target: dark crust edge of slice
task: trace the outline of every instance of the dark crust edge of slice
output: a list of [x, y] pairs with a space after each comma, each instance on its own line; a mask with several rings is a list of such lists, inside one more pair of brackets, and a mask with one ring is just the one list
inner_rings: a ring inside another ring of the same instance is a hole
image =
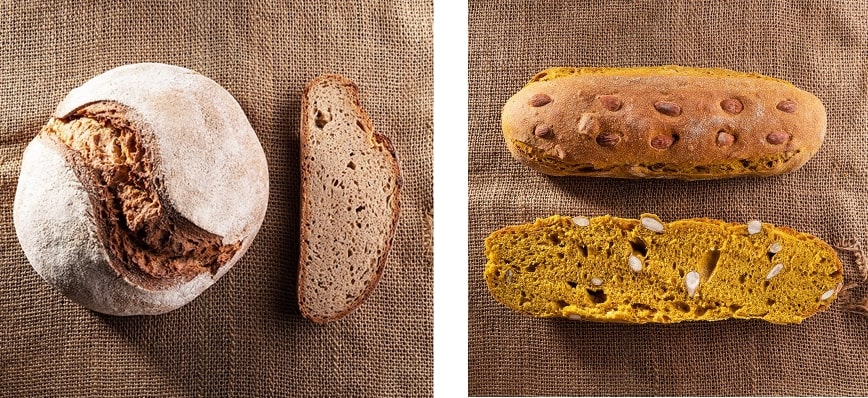
[[[400, 208], [400, 193], [403, 183], [396, 151], [388, 137], [375, 131], [368, 115], [360, 105], [358, 88], [353, 81], [339, 74], [324, 74], [313, 79], [306, 85], [302, 95], [300, 126], [300, 153], [299, 151], [301, 184], [300, 192], [301, 204], [298, 269], [297, 300], [300, 311], [303, 316], [315, 323], [322, 324], [340, 319], [353, 312], [370, 296], [377, 285], [384, 271], [397, 227]], [[304, 242], [304, 238], [307, 234], [304, 227], [309, 220], [310, 211], [305, 182], [308, 178], [308, 172], [304, 165], [304, 158], [307, 153], [306, 143], [310, 137], [310, 133], [307, 128], [308, 122], [307, 111], [310, 107], [309, 94], [310, 90], [317, 85], [327, 81], [332, 81], [342, 86], [346, 86], [351, 94], [353, 110], [359, 114], [359, 119], [371, 133], [373, 139], [384, 147], [392, 160], [392, 171], [397, 179], [392, 194], [394, 198], [392, 210], [392, 218], [383, 253], [378, 260], [378, 265], [374, 276], [364, 291], [346, 308], [334, 315], [322, 316], [308, 312], [303, 304], [304, 299], [303, 288], [306, 278], [306, 264], [304, 259], [307, 253], [307, 246]]]

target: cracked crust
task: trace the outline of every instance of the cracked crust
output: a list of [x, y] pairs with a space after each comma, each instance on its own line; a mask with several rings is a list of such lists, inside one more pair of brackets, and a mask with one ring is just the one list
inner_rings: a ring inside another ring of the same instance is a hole
[[60, 103], [54, 116], [25, 150], [14, 208], [15, 227], [22, 247], [34, 270], [74, 301], [99, 312], [115, 315], [161, 314], [186, 304], [225, 274], [249, 247], [264, 218], [268, 195], [268, 176], [264, 153], [243, 111], [231, 95], [213, 81], [188, 69], [160, 64], [136, 64], [116, 68], [94, 78], [72, 92]]
[[300, 309], [305, 317], [317, 323], [323, 323], [339, 319], [354, 311], [369, 297], [383, 273], [398, 221], [400, 191], [402, 180], [394, 147], [386, 136], [374, 131], [371, 121], [359, 103], [358, 89], [353, 82], [343, 76], [331, 74], [313, 79], [305, 88], [302, 100], [301, 135], [302, 195], [298, 298]]

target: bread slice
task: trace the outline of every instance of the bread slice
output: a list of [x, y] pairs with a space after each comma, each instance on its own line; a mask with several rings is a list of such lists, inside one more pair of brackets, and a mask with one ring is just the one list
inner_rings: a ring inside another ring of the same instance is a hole
[[371, 293], [382, 275], [398, 220], [400, 190], [402, 183], [395, 151], [387, 137], [374, 131], [370, 119], [359, 104], [358, 89], [353, 82], [340, 75], [328, 74], [310, 81], [303, 93], [301, 123], [301, 155], [302, 197], [298, 297], [301, 314], [314, 322], [323, 323], [341, 318], [359, 307]]
[[484, 275], [491, 293], [500, 302], [515, 310], [538, 317], [562, 317], [595, 321], [672, 323], [689, 320], [719, 320], [729, 318], [758, 318], [775, 323], [796, 323], [829, 306], [843, 285], [843, 267], [834, 250], [817, 237], [754, 220], [745, 225], [706, 219], [692, 219], [663, 223], [654, 214], [643, 214], [639, 220], [603, 216], [595, 218], [554, 216], [529, 224], [507, 227], [493, 233], [486, 239], [487, 264]]

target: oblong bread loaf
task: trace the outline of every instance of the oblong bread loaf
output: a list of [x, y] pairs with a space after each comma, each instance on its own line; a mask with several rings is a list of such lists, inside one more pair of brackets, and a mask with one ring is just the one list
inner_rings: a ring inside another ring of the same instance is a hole
[[785, 81], [765, 76], [720, 69], [663, 66], [632, 68], [553, 68], [540, 72], [523, 88], [508, 100], [502, 111], [502, 129], [509, 150], [519, 161], [543, 173], [556, 176], [595, 176], [629, 178], [713, 179], [740, 176], [770, 176], [792, 171], [804, 165], [820, 148], [826, 132], [826, 110], [817, 97]]
[[626, 219], [608, 216], [590, 218], [582, 217], [553, 216], [527, 224], [506, 227], [491, 234], [485, 241], [487, 262], [484, 274], [489, 290], [496, 300], [517, 311], [537, 317], [561, 317], [594, 321], [642, 323], [670, 323], [692, 320], [710, 321], [731, 318], [757, 318], [776, 323], [797, 323], [830, 305], [842, 287], [843, 267], [834, 250], [820, 239], [791, 229], [757, 221], [741, 224], [708, 219], [689, 219], [665, 223], [653, 214], [643, 214], [640, 219]]

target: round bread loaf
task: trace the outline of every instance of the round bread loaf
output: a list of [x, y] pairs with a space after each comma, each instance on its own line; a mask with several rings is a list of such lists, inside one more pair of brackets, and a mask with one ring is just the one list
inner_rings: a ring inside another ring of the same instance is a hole
[[95, 311], [115, 315], [153, 315], [167, 312], [185, 305], [225, 274], [245, 253], [261, 226], [266, 210], [269, 188], [266, 158], [257, 137], [238, 102], [225, 89], [211, 79], [181, 67], [149, 63], [122, 66], [103, 73], [70, 92], [58, 106], [52, 118], [24, 151], [14, 205], [14, 226], [23, 251], [37, 273], [74, 301]]

